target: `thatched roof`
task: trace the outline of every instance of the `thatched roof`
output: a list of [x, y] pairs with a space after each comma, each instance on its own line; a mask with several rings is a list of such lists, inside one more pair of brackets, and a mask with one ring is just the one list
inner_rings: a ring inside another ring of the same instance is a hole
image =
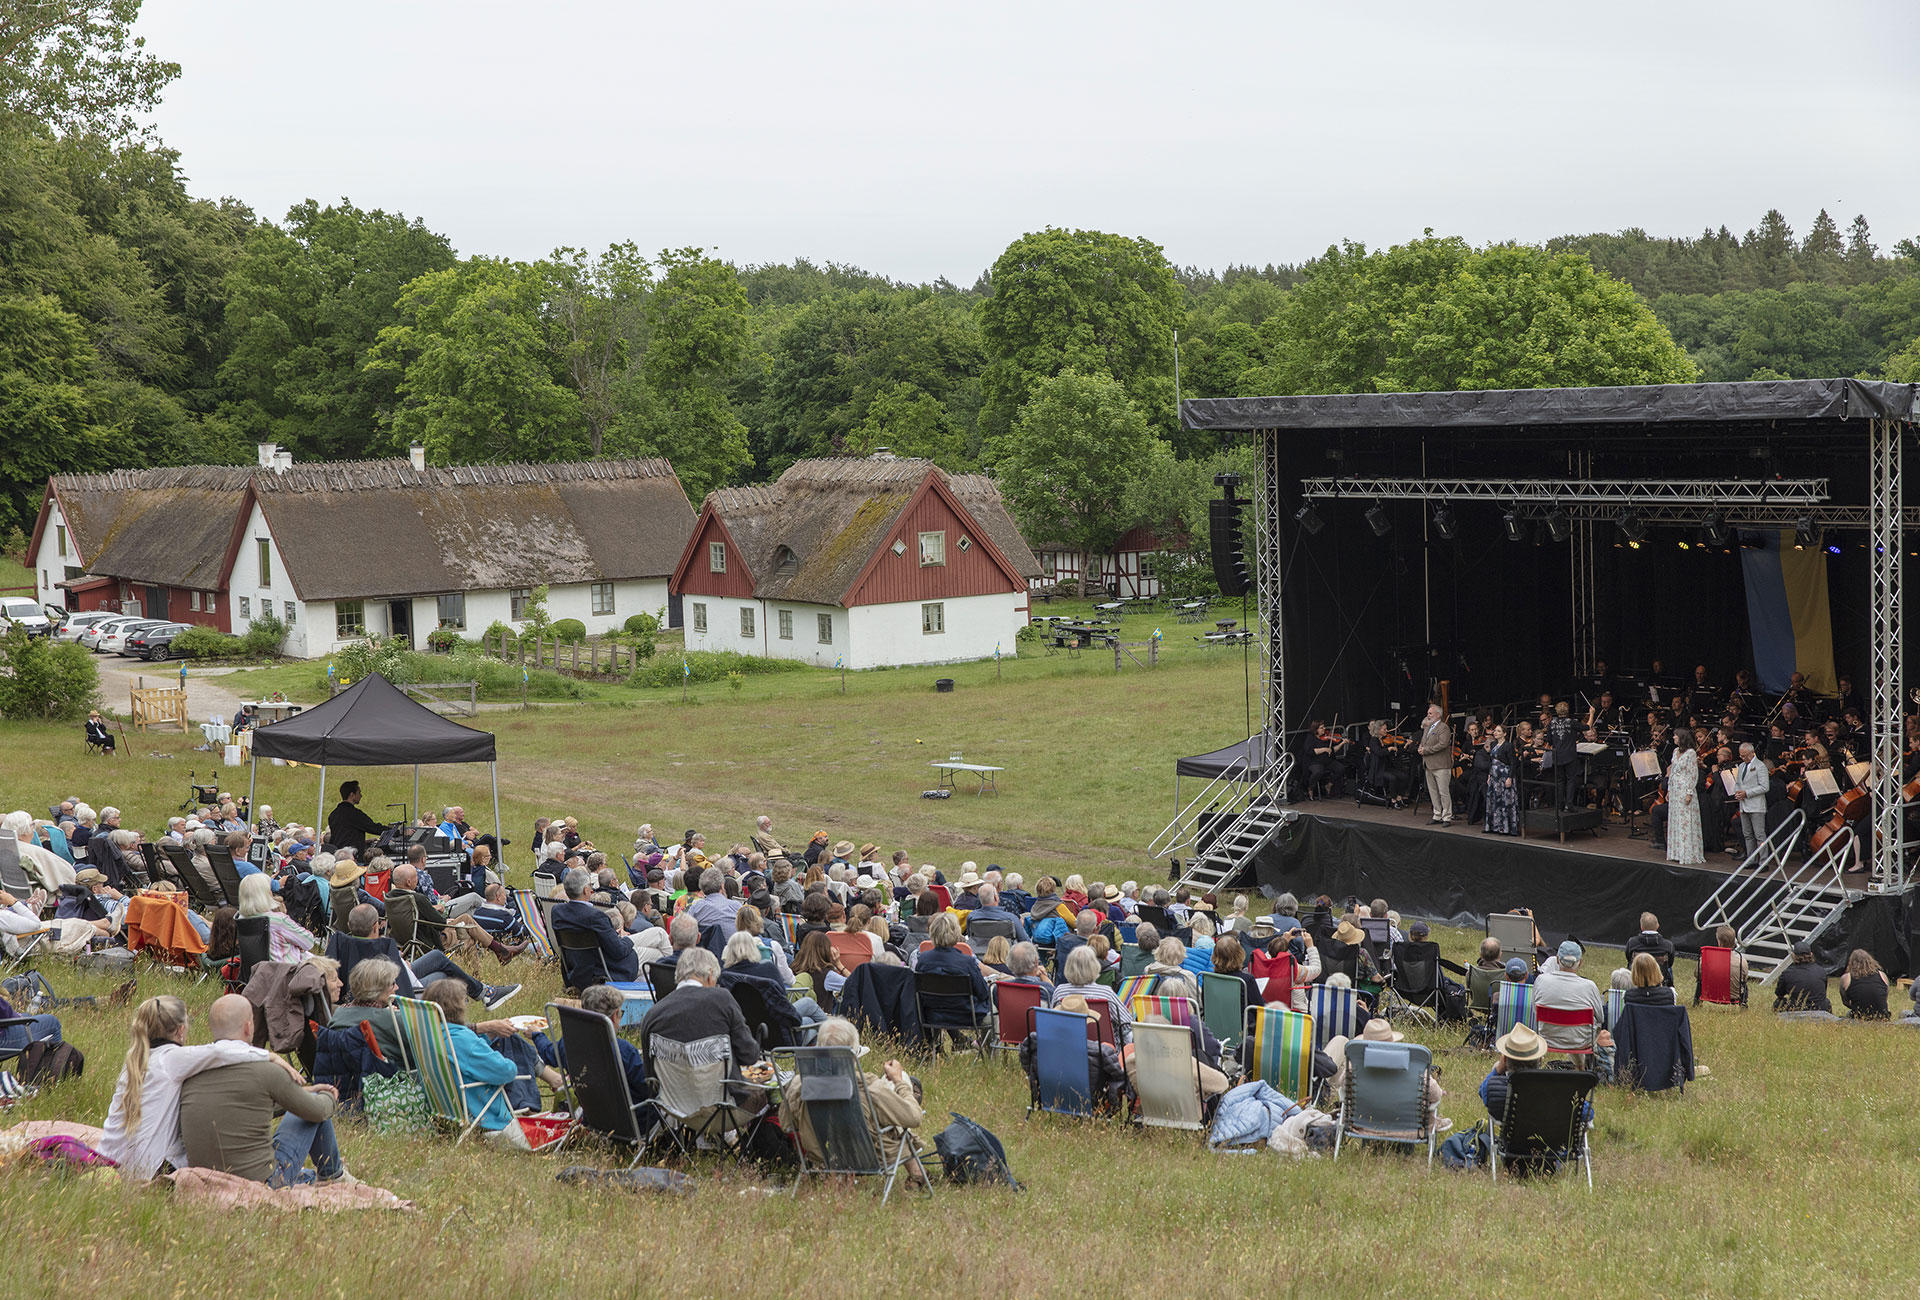
[[[996, 486], [984, 475], [950, 475], [928, 460], [825, 458], [796, 462], [772, 484], [717, 489], [706, 500], [724, 522], [755, 580], [755, 598], [840, 605], [929, 475], [936, 475], [1022, 577], [1039, 576], [1041, 568], [1005, 511]], [[794, 571], [781, 574], [777, 556], [782, 546], [793, 552]]]
[[263, 511], [295, 591], [308, 600], [400, 597], [508, 587], [665, 577], [671, 573], [691, 533], [694, 513], [668, 462], [655, 458], [535, 465], [480, 465], [414, 470], [405, 459], [296, 465], [279, 472], [255, 467], [189, 467], [55, 478], [54, 486], [90, 571], [147, 582], [206, 587], [223, 586], [231, 547], [254, 500]]

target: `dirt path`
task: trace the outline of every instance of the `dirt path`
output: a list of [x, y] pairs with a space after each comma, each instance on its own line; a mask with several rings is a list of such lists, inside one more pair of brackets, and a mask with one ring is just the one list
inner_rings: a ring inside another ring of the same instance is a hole
[[[130, 691], [141, 678], [148, 687], [179, 685], [180, 665], [176, 663], [144, 663], [116, 656], [98, 655], [95, 660], [100, 680], [100, 693], [107, 710], [125, 717], [130, 708]], [[219, 682], [219, 678], [236, 670], [229, 668], [188, 668], [186, 682], [189, 719], [195, 724], [214, 719], [229, 721], [242, 704], [239, 696]]]

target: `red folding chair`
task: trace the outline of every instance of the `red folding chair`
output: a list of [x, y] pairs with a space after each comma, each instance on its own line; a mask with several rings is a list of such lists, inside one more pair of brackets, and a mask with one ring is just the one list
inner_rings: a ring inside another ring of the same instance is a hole
[[[969, 944], [963, 940], [955, 945], [955, 949], [970, 956], [974, 955], [973, 950]], [[923, 953], [931, 950], [934, 946], [933, 941], [928, 939], [921, 941], [918, 947], [918, 951]]]
[[1703, 946], [1700, 951], [1698, 972], [1699, 980], [1695, 998], [1696, 1005], [1702, 1002], [1744, 1007], [1747, 1003], [1745, 981], [1735, 988], [1732, 976], [1732, 961], [1734, 950], [1726, 947]]
[[1117, 1054], [1120, 1049], [1117, 1022], [1118, 1011], [1115, 1004], [1102, 999], [1088, 1001], [1093, 1014], [1088, 1024], [1089, 1038], [1113, 1048]]
[[1291, 953], [1285, 952], [1270, 958], [1263, 949], [1254, 949], [1250, 969], [1256, 980], [1265, 980], [1261, 1000], [1267, 1004], [1277, 1004], [1291, 1008], [1293, 987], [1295, 982], [1295, 966]]
[[[1585, 1028], [1592, 1031], [1596, 1024], [1596, 1017], [1593, 1008], [1583, 1008], [1576, 1010], [1542, 1006], [1536, 1001], [1533, 1009], [1537, 1024], [1543, 1029], [1549, 1025], [1565, 1028]], [[1593, 1050], [1591, 1039], [1588, 1047], [1573, 1049], [1549, 1045], [1549, 1053], [1574, 1056], [1592, 1056]]]
[[934, 894], [943, 910], [951, 909], [952, 904], [952, 896], [948, 887], [940, 884], [931, 884], [928, 890]]
[[993, 983], [993, 996], [997, 1019], [997, 1038], [993, 1046], [1002, 1051], [1018, 1051], [1029, 1028], [1029, 1011], [1043, 1006], [1046, 994], [1042, 986], [1014, 980], [1002, 980]]
[[873, 957], [872, 947], [864, 933], [851, 933], [837, 931], [828, 933], [829, 942], [842, 964], [850, 971], [857, 966], [871, 961]]

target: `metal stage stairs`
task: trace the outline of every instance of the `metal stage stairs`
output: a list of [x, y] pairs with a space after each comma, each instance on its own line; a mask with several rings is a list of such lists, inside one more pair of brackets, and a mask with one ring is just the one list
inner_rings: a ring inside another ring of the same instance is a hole
[[1815, 940], [1838, 921], [1851, 899], [1840, 880], [1840, 869], [1852, 862], [1854, 849], [1852, 828], [1843, 829], [1797, 867], [1788, 864], [1804, 826], [1804, 815], [1796, 809], [1694, 914], [1697, 929], [1708, 930], [1723, 924], [1733, 926], [1752, 972], [1768, 984], [1788, 960], [1794, 942]]
[[1241, 769], [1239, 787], [1221, 804], [1201, 809], [1197, 799], [1162, 837], [1172, 831], [1184, 846], [1196, 847], [1209, 822], [1215, 825], [1231, 812], [1231, 818], [1189, 863], [1177, 882], [1201, 892], [1216, 890], [1243, 870], [1282, 827], [1297, 819], [1298, 813], [1285, 805], [1287, 787], [1294, 763], [1292, 754], [1283, 754], [1278, 761], [1251, 775]]

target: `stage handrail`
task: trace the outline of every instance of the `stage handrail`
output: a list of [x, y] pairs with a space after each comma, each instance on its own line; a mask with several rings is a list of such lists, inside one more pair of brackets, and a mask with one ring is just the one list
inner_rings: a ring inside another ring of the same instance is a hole
[[1762, 892], [1792, 883], [1786, 869], [1786, 860], [1797, 844], [1805, 819], [1804, 811], [1796, 808], [1722, 883], [1696, 911], [1693, 920], [1696, 929], [1707, 930], [1721, 924], [1731, 925], [1738, 935], [1743, 927], [1736, 918], [1753, 919], [1744, 914]]
[[1200, 812], [1214, 810], [1219, 797], [1215, 790], [1224, 786], [1232, 791], [1225, 808], [1236, 812], [1248, 796], [1251, 745], [1247, 755], [1235, 760], [1179, 811], [1174, 818], [1150, 844], [1148, 852], [1150, 859], [1177, 855], [1193, 845], [1197, 839], [1197, 828]]

